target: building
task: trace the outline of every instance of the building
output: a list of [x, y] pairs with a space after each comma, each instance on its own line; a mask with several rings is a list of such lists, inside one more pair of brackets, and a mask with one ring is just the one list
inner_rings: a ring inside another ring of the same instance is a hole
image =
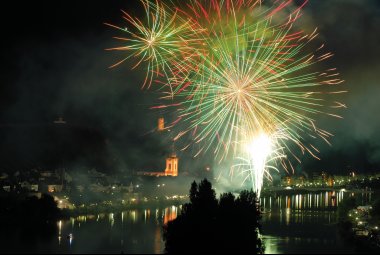
[[293, 185], [292, 184], [292, 178], [290, 176], [286, 176], [281, 179], [281, 185], [284, 187]]
[[56, 173], [51, 171], [44, 171], [40, 172], [40, 180], [45, 180], [45, 178], [53, 178], [51, 177], [57, 178]]
[[35, 183], [31, 183], [27, 181], [24, 181], [20, 183], [22, 189], [24, 189], [30, 191], [38, 192], [39, 185]]
[[50, 193], [62, 192], [63, 188], [63, 185], [59, 184], [51, 184], [47, 185], [47, 191]]
[[[173, 139], [172, 141], [171, 139], [172, 145], [172, 152], [170, 156], [166, 158], [166, 167], [164, 171], [160, 172], [147, 172], [143, 171], [137, 172], [137, 175], [148, 176], [154, 176], [158, 177], [167, 176], [177, 177], [178, 175], [179, 158], [177, 156], [175, 152]], [[165, 130], [165, 122], [164, 118], [159, 118], [158, 120], [158, 124], [157, 128], [158, 132], [166, 131]]]
[[165, 123], [164, 118], [159, 118], [158, 121], [158, 129], [156, 129], [160, 132], [165, 130]]
[[333, 187], [335, 185], [335, 181], [333, 176], [331, 174], [327, 179], [326, 183], [328, 187]]
[[3, 190], [6, 192], [11, 192], [11, 187], [12, 189], [11, 185], [3, 185]]
[[176, 155], [175, 153], [172, 153], [170, 157], [166, 158], [166, 167], [164, 171], [162, 172], [138, 172], [137, 175], [148, 176], [154, 176], [159, 177], [168, 176], [177, 177], [178, 175], [178, 169], [179, 159]]
[[174, 177], [178, 176], [178, 158], [175, 153], [172, 153], [172, 155], [166, 159], [166, 163], [165, 176], [174, 176]]
[[306, 182], [305, 177], [303, 176], [299, 176], [297, 177], [293, 177], [291, 181], [293, 183], [291, 184], [298, 187], [302, 187], [305, 186]]
[[322, 174], [319, 172], [313, 172], [312, 175], [312, 183], [316, 186], [322, 186], [324, 182]]

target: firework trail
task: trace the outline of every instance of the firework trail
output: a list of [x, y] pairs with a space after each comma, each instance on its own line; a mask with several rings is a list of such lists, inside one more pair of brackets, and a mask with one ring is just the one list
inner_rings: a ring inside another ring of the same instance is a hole
[[188, 21], [183, 20], [178, 16], [176, 11], [169, 9], [163, 2], [159, 1], [154, 2], [145, 0], [140, 0], [146, 12], [146, 20], [143, 21], [123, 11], [123, 18], [131, 28], [126, 27], [124, 28], [107, 23], [104, 24], [123, 32], [127, 36], [118, 37], [114, 37], [114, 39], [124, 42], [126, 45], [106, 49], [110, 51], [121, 51], [128, 52], [127, 56], [110, 67], [111, 68], [118, 66], [128, 60], [133, 59], [136, 61], [132, 69], [134, 69], [142, 64], [147, 65], [146, 77], [142, 87], [150, 87], [156, 77], [171, 77], [180, 67], [180, 65], [174, 66], [173, 63], [179, 63], [181, 59], [187, 58], [189, 53], [193, 48], [189, 45], [192, 41], [197, 39], [193, 34], [197, 32]]
[[211, 149], [220, 162], [231, 157], [240, 159], [241, 163], [234, 166], [232, 173], [237, 169], [252, 183], [253, 190], [260, 194], [264, 176], [270, 179], [269, 170], [281, 167], [288, 171], [295, 171], [288, 158], [288, 154], [300, 161], [290, 148], [290, 144], [296, 144], [302, 153], [307, 152], [317, 159], [318, 149], [305, 142], [310, 138], [320, 138], [328, 143], [328, 139], [332, 134], [318, 128], [315, 119], [320, 115], [340, 116], [330, 113], [332, 109], [345, 108], [344, 104], [338, 102], [328, 105], [327, 96], [345, 92], [336, 90], [335, 86], [342, 83], [335, 68], [319, 71], [319, 63], [331, 57], [332, 53], [324, 53], [324, 45], [315, 47], [314, 39], [318, 36], [316, 29], [311, 34], [296, 28], [295, 24], [301, 16], [301, 11], [307, 1], [293, 8], [293, 1], [269, 1], [272, 5], [263, 5], [264, 1], [254, 0], [194, 0], [177, 2], [171, 1], [165, 5], [158, 1], [142, 1], [147, 14], [145, 22], [124, 13], [124, 17], [138, 33], [118, 28], [128, 34], [129, 38], [117, 38], [126, 42], [126, 46], [113, 49], [127, 51], [128, 55], [122, 62], [135, 56], [138, 60], [136, 66], [145, 63], [147, 67], [147, 77], [144, 84], [160, 83], [161, 99], [169, 102], [151, 108], [162, 109], [173, 109], [179, 118], [172, 124], [180, 130], [174, 140], [191, 135], [193, 144], [201, 145], [195, 157]]

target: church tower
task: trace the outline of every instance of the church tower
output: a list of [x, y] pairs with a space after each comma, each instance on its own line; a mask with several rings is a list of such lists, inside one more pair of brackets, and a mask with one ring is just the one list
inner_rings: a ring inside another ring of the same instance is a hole
[[[149, 172], [142, 171], [137, 173], [139, 175], [160, 177], [167, 176], [177, 177], [178, 175], [178, 169], [179, 159], [176, 154], [175, 152], [174, 143], [175, 142], [173, 138], [170, 138], [170, 129], [165, 129], [165, 121], [162, 117], [158, 119], [157, 131], [162, 135], [161, 137], [166, 140], [169, 138], [172, 144], [172, 151], [169, 157], [166, 158], [166, 167], [164, 171], [158, 172], [149, 171]], [[162, 132], [166, 130], [168, 132]]]
[[[171, 153], [169, 157], [166, 158], [166, 167], [163, 174], [165, 176], [170, 176], [177, 177], [178, 175], [178, 165], [179, 159], [176, 154], [175, 152], [174, 143], [174, 139], [173, 141], [171, 137], [170, 139], [172, 143]], [[158, 119], [158, 123], [157, 130], [158, 132], [162, 132], [166, 130], [165, 127], [165, 119], [162, 117]], [[170, 137], [170, 134], [167, 134], [168, 138]]]
[[172, 153], [172, 155], [166, 159], [166, 165], [165, 174], [166, 176], [170, 176], [177, 177], [178, 175], [178, 162], [179, 162], [178, 158], [175, 153]]
[[165, 123], [164, 118], [159, 118], [158, 121], [158, 131], [161, 132], [165, 130]]
[[174, 142], [173, 140], [172, 147], [172, 152], [170, 156], [166, 158], [166, 165], [165, 174], [166, 176], [170, 176], [177, 177], [178, 175], [178, 167], [179, 159], [176, 154], [175, 151]]

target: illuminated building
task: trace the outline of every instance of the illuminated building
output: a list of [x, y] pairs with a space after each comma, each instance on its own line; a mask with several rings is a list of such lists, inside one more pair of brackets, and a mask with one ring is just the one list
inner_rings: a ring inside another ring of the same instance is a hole
[[171, 156], [166, 159], [166, 163], [165, 176], [178, 176], [178, 158], [174, 152]]
[[290, 176], [286, 176], [282, 178], [282, 186], [291, 186], [292, 184], [292, 178]]
[[177, 177], [178, 175], [178, 167], [179, 159], [174, 152], [172, 154], [170, 157], [166, 158], [166, 167], [164, 171], [162, 172], [139, 172], [136, 174], [140, 175], [149, 176], [154, 176], [158, 177], [167, 176]]
[[330, 175], [327, 179], [327, 186], [332, 187], [334, 186], [335, 182], [334, 177]]
[[159, 118], [158, 121], [158, 129], [157, 129], [160, 133], [160, 131], [164, 131], [165, 129], [165, 123], [164, 118]]
[[291, 184], [296, 186], [301, 187], [305, 185], [305, 178], [304, 176], [300, 176], [298, 177], [293, 177], [291, 181]]
[[312, 178], [313, 184], [318, 186], [322, 185], [324, 181], [323, 178], [322, 174], [319, 172], [313, 172], [312, 174]]
[[[178, 169], [179, 159], [175, 153], [174, 144], [172, 144], [172, 152], [170, 156], [166, 158], [166, 167], [164, 171], [162, 172], [139, 172], [136, 174], [140, 175], [149, 176], [154, 176], [158, 177], [167, 176], [177, 177], [178, 175]], [[157, 130], [160, 132], [165, 130], [164, 118], [160, 118], [159, 117]]]
[[47, 189], [49, 193], [62, 192], [63, 188], [63, 185], [57, 184], [49, 184], [51, 185], [47, 185]]

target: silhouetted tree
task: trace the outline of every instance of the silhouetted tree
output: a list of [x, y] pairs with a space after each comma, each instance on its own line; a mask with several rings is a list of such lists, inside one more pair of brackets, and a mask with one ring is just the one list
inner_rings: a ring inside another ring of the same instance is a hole
[[189, 199], [190, 197], [190, 201], [192, 204], [195, 203], [198, 195], [198, 184], [194, 181], [191, 185]]
[[166, 253], [194, 253], [207, 252], [230, 253], [234, 252], [259, 253], [263, 253], [263, 245], [258, 235], [260, 215], [259, 206], [256, 195], [253, 191], [244, 191], [236, 198], [232, 193], [222, 194], [218, 200], [210, 182], [205, 179], [199, 185], [195, 182], [192, 183], [190, 191], [190, 203], [184, 205], [180, 215], [175, 220], [168, 223], [164, 228], [164, 236]]
[[341, 235], [346, 241], [350, 242], [354, 242], [354, 236], [352, 230], [353, 225], [352, 224], [351, 220], [349, 218], [349, 211], [353, 209], [357, 206], [357, 202], [355, 198], [353, 197], [350, 197], [343, 199], [340, 203], [337, 210], [338, 214], [338, 229]]
[[375, 200], [372, 204], [372, 207], [371, 216], [377, 219], [379, 219], [380, 217], [380, 199]]
[[62, 216], [60, 211], [53, 197], [43, 194], [41, 198], [33, 197], [22, 197], [12, 194], [9, 195], [0, 199], [0, 204], [4, 205], [0, 207], [0, 238], [8, 245], [3, 245], [0, 249], [0, 253], [8, 251], [16, 252], [27, 252], [21, 244], [37, 244], [42, 239], [52, 239], [57, 233], [57, 222]]
[[355, 198], [356, 197], [350, 197], [343, 199], [340, 203], [338, 209], [338, 217], [339, 221], [349, 221], [348, 217], [349, 211], [357, 207], [357, 202]]

